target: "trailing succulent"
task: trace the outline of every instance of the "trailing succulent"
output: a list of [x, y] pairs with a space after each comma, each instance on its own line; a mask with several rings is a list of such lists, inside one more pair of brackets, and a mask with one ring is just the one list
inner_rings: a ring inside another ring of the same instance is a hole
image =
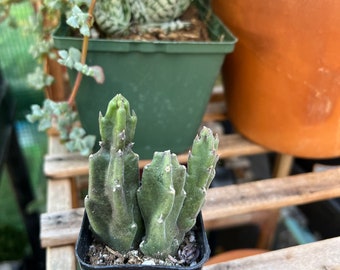
[[102, 141], [100, 150], [89, 157], [89, 187], [88, 194], [85, 199], [85, 207], [93, 233], [107, 245], [111, 248], [122, 253], [139, 248], [144, 255], [162, 259], [175, 255], [187, 232], [191, 230], [205, 200], [205, 194], [215, 174], [215, 168], [218, 157], [217, 153], [218, 139], [214, 137], [211, 130], [204, 127], [194, 141], [187, 163], [187, 168], [179, 163], [176, 155], [169, 151], [161, 152], [155, 152], [151, 163], [144, 168], [141, 179], [139, 179], [138, 155], [132, 151], [134, 134], [137, 121], [136, 114], [130, 112], [129, 102], [121, 95], [117, 95], [110, 101], [105, 116], [99, 115], [99, 124]]

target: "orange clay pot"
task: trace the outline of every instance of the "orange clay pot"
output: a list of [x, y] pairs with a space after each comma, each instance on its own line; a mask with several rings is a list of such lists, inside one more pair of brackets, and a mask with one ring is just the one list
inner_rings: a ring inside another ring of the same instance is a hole
[[213, 10], [239, 39], [233, 54], [227, 56], [223, 70], [223, 78], [225, 82], [228, 112], [232, 123], [239, 132], [252, 140], [273, 150], [296, 156], [308, 158], [327, 158], [340, 156], [340, 15], [340, 1], [328, 0], [318, 1], [274, 0], [212, 0]]

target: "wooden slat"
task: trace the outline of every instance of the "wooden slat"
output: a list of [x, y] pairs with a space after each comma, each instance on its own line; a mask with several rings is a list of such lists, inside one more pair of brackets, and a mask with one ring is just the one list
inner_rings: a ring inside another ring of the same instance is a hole
[[[51, 215], [55, 217], [57, 212], [55, 211], [60, 211], [67, 210], [72, 208], [72, 184], [70, 179], [59, 179], [55, 181], [48, 180], [47, 186], [47, 194], [48, 192], [47, 201], [47, 210]], [[46, 270], [60, 270], [65, 269], [76, 270], [76, 261], [74, 255], [74, 245], [70, 241], [66, 241], [68, 245], [60, 247], [48, 247], [46, 253]], [[40, 218], [40, 239], [42, 248], [48, 246], [43, 241], [48, 241], [49, 238], [56, 238], [54, 237], [49, 237], [48, 234], [51, 233], [59, 234], [59, 229], [50, 231], [46, 235], [43, 231], [44, 225], [47, 223], [43, 221], [43, 213]], [[74, 239], [71, 241], [74, 242], [79, 232], [79, 225], [69, 229], [72, 230], [73, 228], [72, 234], [69, 236]], [[60, 240], [64, 237], [59, 237]], [[55, 223], [58, 224], [58, 221]], [[48, 245], [53, 246], [55, 245]]]
[[211, 112], [212, 113], [205, 114], [202, 121], [204, 122], [217, 121], [222, 121], [226, 119], [227, 119], [227, 116], [228, 118], [226, 111], [225, 113]]
[[[215, 103], [225, 103], [225, 98], [224, 94], [223, 90], [224, 91], [222, 87], [214, 87], [213, 92], [210, 98], [208, 106]], [[225, 104], [224, 105], [225, 107]]]
[[278, 154], [276, 157], [275, 164], [273, 172], [273, 177], [282, 177], [287, 176], [290, 174], [292, 166], [294, 161], [294, 157], [290, 155], [284, 154]]
[[[76, 175], [84, 175], [88, 174], [88, 157], [83, 157], [78, 154], [66, 153], [61, 154], [51, 154], [46, 156], [44, 166], [44, 172], [47, 177], [54, 178], [65, 178], [72, 177]], [[230, 135], [224, 135], [219, 137], [220, 141], [218, 153], [221, 159], [235, 156], [246, 155], [250, 155], [264, 153], [269, 152], [269, 150], [254, 143], [246, 139], [238, 134], [232, 134]], [[179, 155], [178, 154], [178, 158], [181, 163], [185, 163], [187, 160], [187, 153]], [[143, 168], [146, 164], [150, 163], [150, 160], [141, 160], [139, 164], [140, 168]]]
[[205, 113], [203, 117], [202, 122], [220, 121], [224, 121], [228, 119], [226, 104], [226, 103], [223, 86], [221, 85], [215, 85], [208, 104]]
[[45, 156], [44, 171], [45, 175], [51, 179], [66, 178], [72, 177], [78, 175], [84, 175], [88, 174], [88, 158], [75, 153], [66, 153], [64, 154], [50, 154]]
[[[73, 244], [76, 240], [77, 236], [79, 232], [79, 224], [71, 228], [72, 234], [69, 236], [74, 239], [71, 242], [66, 240], [65, 244], [70, 244], [65, 246], [59, 247], [47, 247], [46, 253], [46, 270], [61, 270], [65, 269], [74, 270], [76, 269], [76, 261], [74, 255], [74, 246]], [[72, 208], [72, 184], [70, 179], [59, 179], [55, 181], [48, 180], [48, 184], [47, 189], [48, 194], [47, 199], [47, 211], [53, 216], [55, 216], [56, 211], [60, 211], [70, 209]], [[43, 242], [48, 240], [50, 238], [56, 238], [54, 237], [49, 237], [48, 234], [50, 233], [59, 234], [59, 229], [53, 230], [46, 234], [43, 232], [44, 228], [44, 224], [47, 224], [43, 220], [44, 213], [40, 219], [40, 239], [42, 248], [48, 246]], [[64, 237], [56, 237], [61, 239]]]
[[229, 216], [264, 210], [274, 209], [294, 205], [298, 205], [315, 201], [338, 197], [340, 196], [340, 169], [336, 169], [323, 172], [302, 174], [280, 178], [271, 179], [218, 188], [214, 188], [209, 190], [203, 214], [207, 228], [213, 227], [214, 220]]
[[[271, 151], [263, 147], [248, 140], [239, 134], [229, 134], [227, 135], [223, 135], [219, 137], [219, 141], [218, 154], [221, 160], [222, 159], [238, 156], [266, 153]], [[178, 155], [179, 162], [183, 164], [187, 162], [188, 153], [183, 153], [185, 154]], [[151, 162], [151, 160], [141, 160], [139, 165], [141, 169], [147, 164]]]
[[220, 157], [220, 159], [228, 158], [237, 156], [250, 155], [265, 153], [270, 152], [270, 150], [255, 143], [250, 141], [239, 134], [231, 134], [229, 135], [224, 135], [219, 137], [220, 142], [219, 145], [218, 153]]
[[303, 245], [292, 247], [248, 257], [231, 261], [202, 267], [205, 270], [283, 270], [340, 270], [340, 237], [334, 238]]
[[[303, 174], [281, 178], [277, 178], [236, 185], [214, 188], [208, 190], [206, 203], [202, 210], [205, 226], [207, 230], [222, 226], [221, 222], [224, 220], [228, 223], [228, 217], [240, 215], [258, 211], [270, 210], [293, 205], [297, 205], [325, 199], [340, 197], [340, 169], [336, 169], [322, 172]], [[41, 224], [41, 241], [45, 243], [47, 237], [49, 243], [54, 244], [64, 241], [67, 243], [74, 243], [75, 236], [70, 236], [68, 230], [66, 234], [64, 228], [73, 226], [76, 227], [73, 232], [79, 230], [81, 219], [71, 223], [66, 223], [70, 219], [68, 215], [76, 215], [72, 211], [84, 211], [79, 209], [66, 212], [60, 212], [58, 220], [62, 220], [59, 224], [51, 225], [51, 223]], [[48, 232], [56, 229], [59, 233], [52, 239], [53, 233]], [[52, 219], [47, 215], [44, 220]], [[66, 238], [61, 240], [58, 238]]]
[[69, 245], [67, 246], [48, 248], [46, 252], [46, 270], [76, 270], [76, 261], [74, 253], [74, 247], [73, 245]]
[[80, 226], [83, 216], [84, 210], [82, 207], [77, 209], [72, 209], [72, 211], [69, 210], [42, 214], [41, 217], [41, 247], [58, 246], [72, 243], [76, 242], [78, 234], [79, 234]]
[[58, 135], [58, 133], [55, 129], [51, 129], [47, 132], [49, 133], [48, 140], [48, 153], [53, 154], [66, 154], [67, 152], [65, 145], [61, 144], [60, 139]]
[[53, 181], [49, 180], [47, 183], [47, 212], [61, 211], [64, 210], [71, 209], [72, 207], [72, 185], [70, 180], [68, 179], [58, 179], [57, 181]]

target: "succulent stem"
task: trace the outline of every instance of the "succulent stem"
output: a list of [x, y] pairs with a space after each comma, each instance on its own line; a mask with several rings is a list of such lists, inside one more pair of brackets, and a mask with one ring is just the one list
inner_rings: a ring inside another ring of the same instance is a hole
[[145, 167], [143, 171], [141, 185], [139, 180], [138, 155], [132, 151], [133, 141], [137, 118], [135, 114], [130, 112], [129, 102], [121, 95], [117, 95], [110, 101], [105, 117], [100, 114], [99, 122], [102, 141], [100, 150], [89, 157], [89, 188], [88, 195], [85, 199], [85, 206], [93, 233], [111, 248], [123, 253], [131, 249], [139, 248], [146, 255], [162, 259], [175, 255], [186, 234], [194, 225], [205, 199], [206, 192], [215, 174], [215, 168], [218, 158], [217, 152], [218, 139], [214, 137], [211, 130], [204, 127], [194, 141], [188, 161], [187, 168], [179, 163], [176, 155], [168, 151], [155, 153], [151, 163]]

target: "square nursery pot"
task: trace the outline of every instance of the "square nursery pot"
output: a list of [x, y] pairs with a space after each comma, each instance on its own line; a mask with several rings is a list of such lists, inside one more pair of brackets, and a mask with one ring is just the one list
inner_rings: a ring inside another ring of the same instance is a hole
[[201, 213], [198, 215], [195, 227], [195, 233], [200, 252], [197, 262], [194, 266], [175, 266], [153, 265], [121, 264], [101, 266], [99, 265], [94, 266], [89, 264], [86, 259], [89, 248], [93, 241], [93, 236], [91, 231], [89, 228], [90, 226], [86, 211], [85, 211], [79, 235], [76, 243], [75, 252], [77, 260], [82, 270], [90, 270], [95, 269], [116, 270], [120, 269], [127, 270], [134, 270], [138, 269], [145, 270], [149, 269], [152, 270], [156, 270], [167, 269], [172, 270], [176, 269], [187, 270], [192, 270], [201, 269], [205, 262], [209, 259], [210, 253], [210, 249], [205, 230]]
[[[97, 84], [93, 78], [84, 77], [76, 100], [81, 122], [88, 134], [95, 134], [99, 139], [98, 120], [98, 115], [93, 112], [106, 111], [107, 101], [120, 92], [129, 100], [138, 117], [134, 149], [140, 155], [141, 159], [150, 159], [155, 151], [162, 151], [170, 149], [177, 154], [186, 151], [190, 146], [199, 127], [211, 94], [216, 79], [220, 71], [225, 55], [233, 51], [236, 39], [232, 34], [211, 11], [210, 6], [201, 1], [196, 1], [202, 18], [206, 20], [211, 41], [205, 42], [140, 41], [99, 39], [90, 39], [87, 60], [88, 66], [99, 65], [104, 69], [105, 81], [102, 85]], [[74, 47], [81, 49], [82, 39], [70, 36], [70, 29], [62, 24], [54, 35], [55, 47], [59, 49]], [[76, 72], [69, 71], [71, 82], [75, 80]]]

